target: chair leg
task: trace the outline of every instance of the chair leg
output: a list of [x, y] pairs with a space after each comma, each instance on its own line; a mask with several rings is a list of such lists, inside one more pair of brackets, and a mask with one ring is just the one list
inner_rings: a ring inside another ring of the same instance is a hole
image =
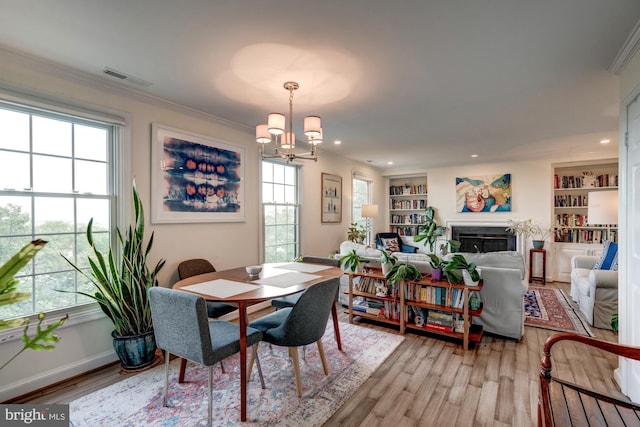
[[209, 366], [208, 369], [208, 420], [207, 425], [210, 427], [212, 426], [212, 390], [213, 378], [212, 380], [213, 374], [213, 366]]
[[329, 375], [328, 367], [324, 351], [323, 346], [321, 339], [317, 340], [317, 345], [322, 364], [325, 375]]
[[179, 374], [178, 379], [178, 383], [183, 383], [186, 369], [187, 359], [183, 358], [181, 358], [181, 361]]
[[334, 334], [337, 345], [338, 350], [342, 351], [341, 337], [340, 334], [338, 319], [338, 314], [337, 309], [336, 302], [334, 302], [332, 308], [332, 317], [334, 329]]
[[223, 361], [220, 361], [221, 372], [224, 373], [226, 373], [225, 370]]
[[168, 406], [168, 383], [169, 369], [170, 357], [170, 353], [167, 351], [165, 355], [165, 376], [164, 389], [163, 402], [163, 406], [166, 407]]
[[[261, 383], [262, 389], [266, 389], [266, 387], [260, 362], [257, 351], [258, 346], [257, 342], [252, 348], [253, 349], [251, 357], [252, 361], [251, 363], [253, 363], [253, 359], [255, 358]], [[249, 374], [248, 378], [250, 378], [250, 372], [249, 370]]]
[[298, 397], [301, 398], [302, 396], [302, 392], [300, 375], [299, 362], [298, 352], [297, 347], [288, 347], [290, 357], [292, 358], [296, 383]]

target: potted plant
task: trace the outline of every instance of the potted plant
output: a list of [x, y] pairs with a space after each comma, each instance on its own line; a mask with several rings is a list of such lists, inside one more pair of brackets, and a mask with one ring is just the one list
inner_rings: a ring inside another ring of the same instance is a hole
[[364, 263], [368, 263], [368, 260], [362, 257], [357, 254], [355, 248], [353, 250], [342, 256], [339, 261], [342, 268], [354, 272], [358, 271], [360, 264]]
[[73, 268], [88, 279], [95, 287], [95, 293], [88, 293], [80, 291], [71, 291], [88, 297], [96, 301], [102, 310], [115, 325], [112, 333], [114, 348], [121, 361], [122, 367], [127, 370], [134, 370], [149, 366], [154, 362], [156, 346], [153, 331], [151, 312], [147, 291], [152, 286], [157, 285], [157, 275], [164, 265], [166, 260], [160, 260], [152, 270], [147, 265], [147, 258], [152, 246], [154, 233], [151, 233], [148, 243], [144, 246], [144, 218], [143, 207], [134, 182], [133, 189], [133, 201], [135, 213], [135, 228], [130, 225], [124, 239], [119, 229], [116, 229], [120, 250], [120, 258], [115, 255], [116, 248], [110, 248], [105, 255], [96, 248], [92, 229], [93, 217], [89, 222], [86, 233], [87, 240], [93, 252], [93, 256], [88, 257], [89, 271], [80, 268], [70, 260], [63, 256]]
[[431, 266], [431, 276], [434, 281], [441, 281], [444, 268], [446, 266], [446, 262], [441, 258], [435, 254], [428, 254], [429, 258], [430, 258], [429, 262]]
[[381, 256], [380, 260], [381, 264], [381, 268], [384, 275], [386, 275], [391, 268], [395, 265], [397, 260], [393, 253], [384, 249], [380, 249], [381, 251]]
[[528, 219], [523, 221], [508, 220], [508, 226], [505, 230], [510, 232], [525, 239], [532, 238], [533, 249], [542, 249], [546, 240], [551, 236], [551, 230], [547, 228], [543, 228], [536, 224], [534, 224], [532, 219]]
[[447, 276], [451, 284], [459, 284], [464, 283], [471, 286], [475, 285], [480, 281], [481, 271], [474, 262], [468, 262], [464, 256], [460, 254], [455, 254], [447, 261], [444, 269], [447, 273]]
[[[431, 252], [434, 252], [435, 244], [439, 237], [444, 236], [447, 228], [443, 226], [438, 225], [435, 219], [435, 209], [430, 206], [425, 209], [425, 222], [418, 227], [418, 232], [414, 238], [414, 242], [424, 241], [425, 247], [428, 243]], [[447, 245], [452, 251], [460, 247], [460, 242], [453, 240], [447, 240], [440, 245], [441, 254], [444, 255], [447, 251]]]
[[418, 280], [422, 278], [422, 275], [415, 265], [407, 263], [397, 263], [391, 268], [385, 276], [389, 285], [394, 285], [398, 284], [403, 280]]
[[362, 243], [366, 237], [367, 231], [365, 227], [357, 223], [351, 223], [348, 229], [348, 235], [347, 237], [349, 241], [357, 243]]

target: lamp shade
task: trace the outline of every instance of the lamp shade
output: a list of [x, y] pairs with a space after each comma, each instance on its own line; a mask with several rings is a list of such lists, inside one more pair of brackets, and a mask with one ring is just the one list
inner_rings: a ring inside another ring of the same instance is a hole
[[271, 135], [268, 131], [268, 125], [266, 124], [260, 124], [256, 126], [256, 141], [259, 143], [267, 143], [271, 142]]
[[589, 225], [601, 224], [605, 225], [610, 224], [618, 224], [618, 191], [597, 191], [597, 192], [588, 192], [588, 216], [587, 220]]
[[361, 216], [364, 218], [374, 218], [378, 216], [378, 206], [377, 204], [373, 204], [371, 205], [362, 205], [361, 208]]
[[304, 120], [304, 132], [306, 136], [311, 137], [315, 137], [320, 135], [321, 130], [321, 118], [318, 116], [307, 116]]
[[295, 148], [295, 133], [293, 132], [285, 132], [282, 136], [281, 144], [281, 148], [286, 150]]
[[278, 113], [270, 113], [268, 116], [268, 132], [275, 135], [279, 135], [284, 133], [285, 127], [285, 121], [286, 119], [284, 114]]
[[318, 136], [313, 136], [309, 137], [309, 143], [312, 144], [317, 144], [322, 143], [323, 137], [322, 128], [320, 128], [320, 132]]

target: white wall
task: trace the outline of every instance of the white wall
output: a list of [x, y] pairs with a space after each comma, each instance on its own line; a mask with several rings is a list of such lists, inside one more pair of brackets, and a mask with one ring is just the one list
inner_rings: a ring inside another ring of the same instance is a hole
[[[69, 103], [77, 103], [129, 113], [131, 120], [130, 133], [132, 174], [144, 204], [147, 233], [155, 232], [154, 245], [150, 259], [151, 265], [161, 258], [168, 260], [158, 277], [161, 285], [166, 286], [177, 280], [176, 268], [179, 262], [187, 258], [200, 257], [210, 259], [218, 270], [258, 263], [260, 253], [259, 180], [259, 155], [252, 130], [222, 122], [210, 116], [120, 89], [100, 79], [75, 72], [52, 64], [0, 50], [0, 86], [57, 98]], [[247, 157], [245, 173], [246, 193], [246, 221], [237, 223], [175, 224], [150, 224], [150, 168], [151, 126], [154, 122], [247, 147]], [[98, 319], [81, 325], [64, 327], [58, 331], [62, 339], [53, 352], [26, 352], [0, 372], [0, 402], [73, 375], [78, 374], [117, 359], [113, 351], [110, 334], [111, 324], [105, 319]], [[350, 218], [351, 186], [350, 177], [354, 169], [365, 170], [374, 178], [378, 187], [382, 189], [382, 177], [371, 168], [322, 152], [318, 163], [308, 162], [303, 163], [302, 234], [302, 253], [309, 255], [326, 255], [336, 248], [345, 237]], [[320, 224], [320, 181], [321, 171], [343, 176], [343, 217], [341, 224]], [[6, 361], [21, 348], [21, 340], [0, 343], [0, 364]]]

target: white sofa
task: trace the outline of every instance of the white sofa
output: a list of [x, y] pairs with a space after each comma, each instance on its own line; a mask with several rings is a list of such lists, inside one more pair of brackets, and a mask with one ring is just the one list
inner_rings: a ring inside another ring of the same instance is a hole
[[594, 270], [593, 267], [600, 258], [599, 256], [573, 256], [571, 262], [571, 298], [577, 303], [580, 310], [590, 325], [598, 328], [611, 329], [611, 320], [612, 314], [618, 311], [618, 271], [610, 270]]
[[[483, 311], [480, 317], [474, 319], [474, 323], [482, 324], [486, 332], [519, 340], [524, 332], [524, 295], [528, 289], [528, 285], [524, 259], [520, 253], [512, 251], [476, 253], [461, 253], [468, 260], [474, 262], [482, 269], [483, 288], [480, 294], [480, 298], [483, 303]], [[368, 266], [379, 267], [381, 251], [361, 244], [345, 241], [340, 246], [340, 257], [355, 249], [358, 255], [369, 260]], [[402, 262], [407, 261], [415, 265], [422, 273], [430, 273], [431, 269], [428, 256], [421, 247], [417, 253], [405, 253], [395, 252], [394, 255]], [[345, 305], [349, 303], [345, 293], [348, 288], [348, 278], [344, 275], [341, 281], [340, 302]]]

